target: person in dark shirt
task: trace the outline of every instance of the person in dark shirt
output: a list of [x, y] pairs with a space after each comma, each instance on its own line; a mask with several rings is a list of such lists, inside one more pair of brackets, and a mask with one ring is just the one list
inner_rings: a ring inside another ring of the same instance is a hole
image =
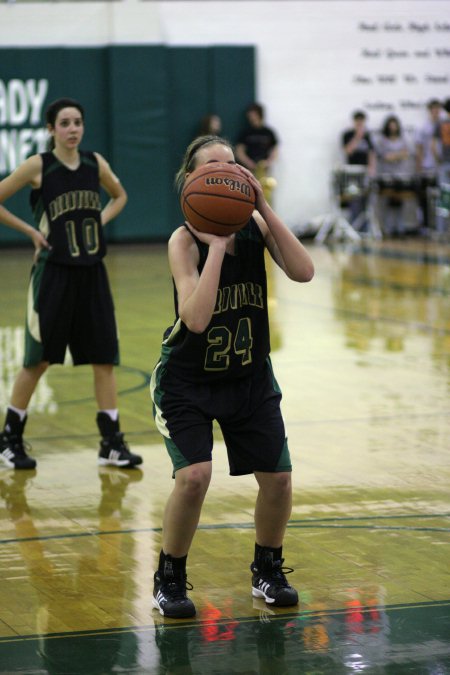
[[[353, 128], [347, 130], [342, 134], [341, 143], [344, 154], [345, 164], [353, 166], [357, 168], [361, 167], [361, 172], [366, 178], [375, 176], [376, 166], [376, 153], [369, 133], [366, 127], [366, 114], [361, 111], [356, 111], [353, 115]], [[358, 229], [364, 230], [368, 222], [360, 222], [364, 217], [367, 206], [367, 194], [358, 194], [351, 198], [348, 204], [350, 212], [350, 222]]]
[[264, 110], [262, 104], [254, 103], [247, 107], [246, 114], [248, 124], [237, 139], [236, 148], [236, 159], [244, 166], [254, 172], [259, 162], [266, 169], [272, 165], [277, 156], [278, 144], [278, 140], [274, 131], [269, 127], [264, 124]]
[[[112, 298], [105, 266], [102, 260], [107, 251], [102, 227], [120, 213], [128, 200], [125, 190], [105, 159], [98, 153], [81, 151], [79, 147], [84, 133], [84, 109], [76, 100], [64, 98], [51, 103], [46, 112], [47, 127], [51, 136], [50, 151], [29, 157], [10, 175], [0, 182], [0, 222], [30, 237], [35, 247], [35, 257], [29, 288], [23, 367], [16, 378], [6, 416], [4, 429], [0, 436], [0, 460], [11, 469], [33, 469], [37, 462], [26, 453], [23, 437], [29, 403], [39, 381], [49, 365], [64, 362], [67, 347], [75, 365], [91, 364], [93, 368], [95, 393], [98, 406], [97, 423], [101, 436], [98, 464], [130, 468], [142, 462], [142, 457], [131, 454], [120, 430], [114, 365], [119, 364], [119, 346]], [[29, 184], [32, 189], [30, 200], [36, 227], [31, 226], [3, 206], [2, 202]], [[112, 197], [102, 210], [100, 201], [100, 185]]]
[[[261, 185], [248, 169], [240, 169], [256, 191], [256, 208], [248, 223], [237, 233], [225, 236], [202, 233], [185, 221], [169, 239], [169, 263], [175, 290], [175, 324], [166, 331], [159, 361], [152, 374], [151, 385], [154, 418], [172, 460], [175, 484], [165, 508], [162, 543], [158, 566], [154, 579], [153, 603], [163, 616], [185, 619], [196, 614], [194, 603], [187, 596], [186, 561], [212, 474], [213, 420], [219, 422], [227, 450], [231, 475], [254, 474], [259, 487], [255, 513], [256, 544], [252, 572], [252, 594], [275, 606], [295, 605], [298, 601], [297, 591], [287, 583], [283, 567], [282, 548], [285, 530], [291, 511], [291, 461], [280, 407], [281, 393], [271, 367], [265, 260], [265, 248], [290, 280], [308, 282], [314, 274], [313, 263], [305, 248], [267, 203]], [[199, 166], [219, 162], [235, 164], [233, 150], [228, 142], [218, 136], [203, 136], [190, 143], [178, 175], [178, 184], [181, 189], [187, 176]]]
[[353, 115], [353, 128], [344, 132], [342, 136], [342, 144], [347, 164], [366, 166], [370, 175], [374, 175], [375, 169], [375, 152], [371, 137], [366, 127], [366, 116], [364, 112], [360, 111], [356, 111]]
[[273, 188], [277, 185], [275, 179], [270, 175], [274, 163], [278, 155], [278, 139], [276, 133], [264, 123], [264, 107], [258, 103], [253, 103], [246, 109], [247, 126], [238, 137], [235, 150], [237, 161], [252, 172], [262, 184], [266, 198], [270, 203]]

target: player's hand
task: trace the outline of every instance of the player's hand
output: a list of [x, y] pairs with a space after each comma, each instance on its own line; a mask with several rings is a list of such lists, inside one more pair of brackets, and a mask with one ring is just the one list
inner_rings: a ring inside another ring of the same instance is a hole
[[34, 248], [35, 246], [34, 260], [36, 260], [41, 250], [45, 248], [47, 249], [51, 249], [51, 247], [46, 239], [42, 234], [42, 233], [34, 228], [32, 228], [32, 233], [31, 231], [30, 236], [33, 242]]
[[190, 231], [201, 241], [209, 246], [214, 246], [218, 248], [222, 248], [225, 250], [227, 246], [232, 240], [234, 236], [234, 233], [226, 236], [218, 235], [202, 232], [196, 229], [193, 225], [186, 221], [186, 223]]
[[237, 165], [245, 177], [254, 189], [255, 195], [255, 207], [259, 212], [266, 203], [266, 200], [264, 194], [263, 189], [260, 182], [256, 178], [251, 171], [240, 165]]

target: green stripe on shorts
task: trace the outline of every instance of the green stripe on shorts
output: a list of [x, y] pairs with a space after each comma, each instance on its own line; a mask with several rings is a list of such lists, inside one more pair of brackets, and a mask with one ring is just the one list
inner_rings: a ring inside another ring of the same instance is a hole
[[287, 438], [285, 438], [283, 449], [280, 455], [275, 471], [278, 472], [292, 472], [292, 465], [288, 445]]
[[39, 315], [37, 311], [37, 302], [43, 273], [45, 268], [46, 261], [45, 256], [40, 258], [33, 267], [31, 273], [28, 291], [27, 306], [27, 312], [25, 330], [25, 340], [24, 359], [23, 363], [24, 367], [29, 367], [37, 365], [43, 361], [43, 347], [40, 332]]
[[158, 430], [162, 435], [174, 468], [174, 472], [179, 469], [189, 465], [190, 463], [180, 451], [172, 439], [165, 419], [162, 412], [161, 405], [161, 400], [164, 394], [160, 386], [160, 382], [164, 371], [164, 366], [159, 361], [152, 373], [150, 385], [150, 393], [153, 404], [153, 416]]

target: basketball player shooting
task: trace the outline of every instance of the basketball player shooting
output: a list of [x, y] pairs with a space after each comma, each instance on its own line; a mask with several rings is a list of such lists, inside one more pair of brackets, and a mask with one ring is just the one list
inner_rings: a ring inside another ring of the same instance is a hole
[[[268, 249], [274, 261], [292, 281], [308, 282], [314, 275], [313, 263], [305, 248], [267, 203], [261, 186], [249, 170], [239, 167], [240, 174], [251, 186], [255, 194], [255, 209], [241, 230], [226, 236], [201, 232], [186, 220], [172, 235], [168, 244], [169, 263], [175, 286], [175, 323], [165, 334], [160, 359], [152, 374], [151, 387], [154, 417], [172, 462], [175, 482], [164, 512], [162, 546], [154, 582], [153, 604], [164, 617], [191, 618], [196, 612], [194, 603], [186, 594], [192, 587], [187, 581], [186, 562], [212, 475], [213, 420], [217, 420], [223, 433], [231, 475], [254, 474], [259, 488], [255, 508], [255, 549], [252, 563], [252, 595], [272, 606], [288, 606], [298, 604], [298, 592], [286, 581], [286, 573], [293, 569], [283, 567], [282, 545], [292, 505], [291, 462], [280, 406], [281, 394], [271, 366], [264, 249]], [[220, 163], [236, 167], [233, 149], [227, 141], [217, 136], [204, 136], [194, 140], [188, 148], [176, 179], [180, 189], [198, 167]]]

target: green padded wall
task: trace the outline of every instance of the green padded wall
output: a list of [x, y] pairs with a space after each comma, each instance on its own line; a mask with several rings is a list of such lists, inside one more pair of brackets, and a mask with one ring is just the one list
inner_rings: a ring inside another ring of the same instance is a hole
[[[0, 48], [0, 180], [14, 167], [9, 161], [14, 138], [24, 131], [28, 136], [45, 126], [44, 119], [45, 108], [55, 97], [68, 96], [78, 99], [86, 109], [86, 130], [82, 147], [100, 152], [106, 157], [126, 188], [129, 198], [126, 208], [116, 221], [108, 225], [107, 236], [110, 241], [165, 241], [180, 221], [181, 214], [173, 185], [173, 179], [187, 145], [197, 133], [201, 117], [207, 114], [218, 113], [223, 121], [223, 134], [234, 141], [243, 123], [245, 107], [255, 98], [254, 47], [172, 47], [153, 45], [149, 46], [122, 46], [91, 48]], [[24, 106], [26, 87], [36, 88], [43, 81], [48, 87], [38, 120], [31, 120], [31, 114], [19, 124], [10, 111]], [[18, 215], [30, 222], [27, 189], [5, 203]], [[27, 243], [27, 239], [9, 228], [0, 225], [0, 246]], [[28, 154], [42, 150], [34, 145]]]

